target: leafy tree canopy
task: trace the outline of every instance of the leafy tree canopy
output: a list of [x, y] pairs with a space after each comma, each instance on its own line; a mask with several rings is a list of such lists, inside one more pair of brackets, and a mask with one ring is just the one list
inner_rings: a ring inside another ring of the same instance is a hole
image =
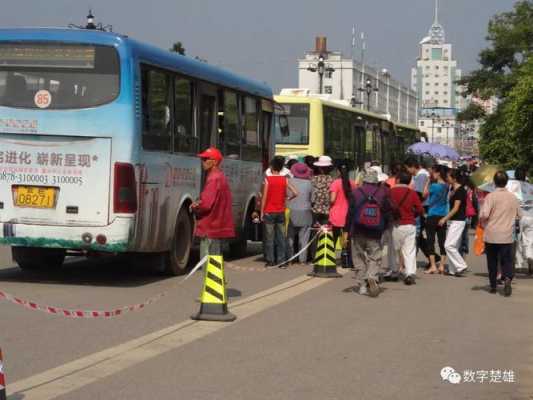
[[186, 51], [186, 50], [183, 46], [182, 42], [180, 41], [176, 41], [178, 42], [173, 43], [172, 47], [169, 49], [172, 53], [173, 52], [177, 53], [181, 55], [185, 55]]

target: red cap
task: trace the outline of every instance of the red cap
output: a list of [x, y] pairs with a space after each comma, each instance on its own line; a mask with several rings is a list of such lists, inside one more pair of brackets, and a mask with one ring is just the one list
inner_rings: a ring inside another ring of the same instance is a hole
[[210, 159], [214, 160], [219, 161], [219, 162], [223, 160], [223, 157], [220, 151], [213, 147], [211, 147], [198, 154], [198, 157], [206, 159]]

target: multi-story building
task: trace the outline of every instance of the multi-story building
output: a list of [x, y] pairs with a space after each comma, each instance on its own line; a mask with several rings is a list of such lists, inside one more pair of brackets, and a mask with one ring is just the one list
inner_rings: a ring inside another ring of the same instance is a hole
[[438, 0], [436, 0], [434, 20], [429, 32], [428, 36], [424, 37], [420, 43], [420, 50], [416, 67], [412, 69], [411, 84], [412, 89], [416, 92], [419, 100], [418, 121], [419, 129], [426, 132], [431, 142], [443, 143], [456, 148], [456, 142], [456, 114], [467, 106], [467, 100], [462, 95], [462, 89], [458, 83], [461, 78], [462, 74], [454, 57], [452, 44], [445, 42], [445, 31], [438, 18]]
[[306, 53], [304, 58], [298, 60], [299, 88], [308, 89], [314, 94], [320, 94], [330, 99], [342, 102], [363, 109], [368, 109], [372, 112], [387, 115], [392, 121], [409, 124], [416, 125], [417, 100], [415, 92], [392, 77], [386, 69], [379, 70], [354, 59], [346, 58], [338, 51], [328, 51], [327, 46], [327, 38], [317, 36], [315, 49]]

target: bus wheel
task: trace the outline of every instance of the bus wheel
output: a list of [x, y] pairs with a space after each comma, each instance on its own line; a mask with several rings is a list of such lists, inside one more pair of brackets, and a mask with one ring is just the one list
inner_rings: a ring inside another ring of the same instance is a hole
[[192, 222], [188, 212], [184, 208], [179, 211], [176, 223], [174, 238], [172, 243], [172, 247], [167, 257], [165, 268], [165, 273], [176, 276], [184, 274], [187, 268], [190, 256], [192, 245]]
[[37, 248], [27, 247], [12, 247], [12, 254], [13, 258], [20, 268], [25, 270], [48, 269], [56, 269], [62, 267], [66, 253], [64, 249]]

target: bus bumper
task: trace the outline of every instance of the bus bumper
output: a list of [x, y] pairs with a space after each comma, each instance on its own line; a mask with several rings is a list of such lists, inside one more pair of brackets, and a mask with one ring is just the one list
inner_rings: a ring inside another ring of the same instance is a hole
[[[89, 226], [85, 227], [81, 226], [49, 226], [19, 223], [0, 223], [0, 244], [15, 246], [51, 248], [59, 248], [73, 250], [88, 250], [102, 252], [127, 252], [134, 227], [134, 218], [116, 218], [110, 225], [99, 227]], [[105, 236], [105, 244], [103, 239]]]

